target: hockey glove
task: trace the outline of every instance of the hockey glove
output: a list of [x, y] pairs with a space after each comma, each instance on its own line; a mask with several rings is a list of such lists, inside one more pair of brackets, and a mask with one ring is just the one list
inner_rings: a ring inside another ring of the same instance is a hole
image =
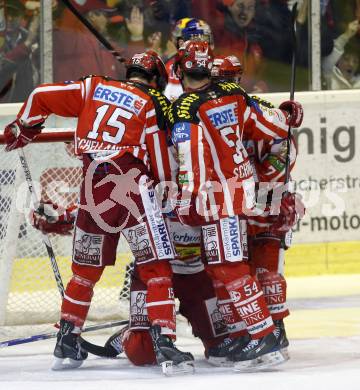
[[305, 213], [305, 207], [301, 199], [300, 194], [287, 192], [283, 195], [280, 206], [280, 211], [278, 216], [273, 216], [273, 223], [270, 229], [271, 232], [286, 232], [290, 230], [300, 220], [304, 217]]
[[8, 125], [7, 125], [4, 131], [5, 142], [7, 146], [6, 145], [5, 151], [9, 152], [18, 148], [22, 148], [32, 141], [33, 138], [40, 133], [43, 128], [42, 124], [43, 122], [39, 123], [32, 127], [27, 127], [21, 123], [20, 119], [17, 119]]
[[303, 119], [303, 108], [301, 104], [299, 102], [288, 100], [289, 101], [285, 101], [280, 104], [279, 109], [280, 109], [287, 112], [288, 114], [288, 122], [291, 127], [297, 128], [301, 126]]
[[76, 210], [76, 206], [72, 206], [60, 213], [56, 210], [56, 206], [51, 203], [41, 203], [37, 210], [31, 211], [29, 218], [30, 218], [30, 222], [34, 228], [44, 233], [52, 233], [62, 235], [71, 235], [71, 232], [74, 226], [75, 216]]

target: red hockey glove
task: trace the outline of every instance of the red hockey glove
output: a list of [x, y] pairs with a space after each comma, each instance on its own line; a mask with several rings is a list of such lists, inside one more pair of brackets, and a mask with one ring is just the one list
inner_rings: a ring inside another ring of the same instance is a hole
[[35, 136], [40, 133], [43, 127], [42, 124], [43, 122], [36, 125], [32, 127], [27, 127], [23, 125], [19, 119], [17, 119], [8, 125], [7, 125], [4, 131], [4, 136], [6, 145], [5, 151], [9, 152], [15, 149], [23, 147], [30, 143]]
[[75, 205], [70, 207], [61, 213], [58, 212], [55, 205], [51, 203], [42, 203], [37, 210], [32, 210], [30, 214], [30, 221], [33, 227], [45, 233], [52, 233], [62, 235], [71, 235], [71, 232], [74, 226], [75, 217], [74, 212], [76, 209]]
[[292, 193], [286, 192], [283, 196], [281, 202], [279, 216], [273, 216], [274, 221], [270, 229], [271, 232], [286, 232], [290, 230], [300, 220], [304, 217], [305, 213], [305, 207], [301, 199], [300, 194], [296, 193]]
[[286, 111], [289, 115], [288, 120], [289, 118], [289, 125], [292, 127], [297, 128], [301, 126], [303, 119], [304, 114], [303, 113], [303, 108], [301, 104], [299, 102], [288, 100], [289, 101], [285, 101], [280, 104], [279, 109]]

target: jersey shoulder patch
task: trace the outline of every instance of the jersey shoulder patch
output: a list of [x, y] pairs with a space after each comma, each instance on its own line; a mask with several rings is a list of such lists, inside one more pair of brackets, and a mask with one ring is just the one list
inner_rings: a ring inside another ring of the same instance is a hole
[[275, 106], [270, 102], [264, 99], [263, 99], [256, 95], [252, 95], [251, 98], [254, 101], [258, 104], [268, 108], [275, 108]]
[[196, 92], [183, 93], [176, 101], [171, 104], [169, 109], [168, 116], [168, 122], [171, 129], [176, 123], [180, 122], [184, 122], [199, 123], [199, 119], [197, 116], [197, 114], [199, 107], [203, 101], [201, 94]]
[[247, 93], [239, 84], [232, 82], [219, 82], [215, 84], [218, 91], [221, 91], [221, 94], [226, 96], [233, 95], [242, 95], [245, 100], [247, 105], [250, 106], [251, 104], [251, 99], [249, 95]]

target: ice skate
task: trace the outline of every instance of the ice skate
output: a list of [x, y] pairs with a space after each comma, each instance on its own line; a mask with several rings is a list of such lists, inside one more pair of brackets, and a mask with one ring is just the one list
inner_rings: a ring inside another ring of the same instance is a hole
[[234, 367], [235, 371], [250, 372], [266, 369], [284, 362], [285, 360], [277, 344], [277, 339], [273, 332], [260, 339], [252, 340], [241, 350], [233, 355], [232, 358], [234, 361]]
[[158, 324], [150, 328], [150, 332], [152, 339], [157, 362], [162, 368], [163, 375], [170, 376], [176, 374], [194, 373], [194, 359], [191, 353], [181, 351], [177, 349], [172, 340], [169, 336], [163, 335], [161, 333], [161, 328]]
[[79, 335], [72, 332], [74, 328], [74, 324], [68, 321], [62, 319], [60, 322], [60, 327], [59, 331], [57, 335], [57, 341], [54, 352], [55, 359], [52, 368], [54, 370], [59, 370], [72, 368], [76, 368], [80, 367], [85, 359], [87, 358], [88, 354], [86, 351], [82, 350], [80, 344], [79, 339]]
[[275, 328], [276, 326], [274, 333], [277, 339], [279, 348], [281, 353], [286, 361], [290, 359], [289, 353], [288, 350], [289, 342], [287, 338], [284, 324], [283, 320], [275, 320], [274, 322]]
[[206, 355], [207, 361], [211, 364], [218, 367], [232, 367], [235, 363], [229, 357], [246, 346], [250, 340], [249, 336], [243, 336], [233, 339], [229, 338], [225, 338], [221, 343], [216, 346], [209, 348], [209, 349]]

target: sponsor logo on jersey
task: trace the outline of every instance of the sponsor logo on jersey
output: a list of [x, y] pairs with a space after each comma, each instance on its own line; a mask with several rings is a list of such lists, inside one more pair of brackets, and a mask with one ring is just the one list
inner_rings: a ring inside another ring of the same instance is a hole
[[231, 217], [225, 218], [220, 221], [221, 227], [221, 232], [223, 244], [225, 259], [228, 261], [237, 261], [242, 260], [242, 249], [238, 216]]
[[226, 105], [214, 108], [206, 111], [208, 117], [215, 128], [220, 129], [226, 126], [237, 125], [238, 123], [238, 118], [236, 112], [237, 103], [232, 103]]
[[154, 242], [159, 259], [166, 258], [173, 258], [174, 254], [167, 228], [160, 209], [158, 203], [155, 193], [154, 189], [148, 189], [148, 196], [150, 203], [145, 205], [145, 207], [149, 225], [152, 232]]
[[83, 264], [95, 266], [99, 266], [102, 265], [102, 257], [103, 235], [95, 234], [88, 233], [77, 227], [75, 233], [74, 245], [73, 256], [73, 261], [78, 264]]
[[190, 138], [191, 124], [186, 122], [180, 122], [182, 123], [177, 123], [174, 127], [172, 131], [172, 139], [174, 144], [176, 144], [180, 142], [184, 142], [190, 140]]
[[[200, 99], [199, 95], [195, 94], [196, 93], [192, 93], [181, 99], [178, 105], [175, 105], [176, 109], [176, 114], [178, 118], [182, 119], [186, 119], [190, 120], [191, 118], [190, 110], [193, 103]], [[170, 119], [174, 120], [172, 115]]]
[[131, 291], [130, 296], [130, 328], [140, 328], [140, 329], [149, 327], [150, 325], [148, 318], [146, 303], [146, 299], [147, 291], [145, 290], [141, 290], [139, 291]]
[[221, 89], [227, 92], [234, 92], [232, 91], [237, 90], [240, 92], [245, 92], [243, 88], [240, 87], [237, 83], [227, 82], [222, 82], [217, 84]]
[[169, 103], [166, 97], [160, 92], [154, 89], [150, 88], [148, 91], [148, 93], [156, 99], [160, 106], [162, 111], [163, 115], [166, 116], [169, 108]]
[[123, 108], [136, 114], [137, 115], [139, 114], [146, 103], [146, 100], [131, 92], [124, 89], [108, 85], [104, 85], [100, 83], [96, 86], [93, 96], [93, 100], [99, 101]]
[[222, 335], [227, 333], [227, 325], [218, 305], [218, 301], [217, 298], [210, 298], [210, 299], [205, 300], [207, 313], [210, 320], [211, 328], [212, 326], [213, 335], [218, 336]]
[[202, 231], [204, 239], [204, 245], [205, 253], [207, 260], [208, 263], [211, 264], [222, 262], [219, 256], [220, 252], [219, 251], [219, 239], [216, 225], [207, 225], [202, 227]]
[[186, 232], [182, 234], [178, 234], [177, 232], [173, 232], [173, 239], [175, 243], [184, 244], [196, 243], [200, 243], [200, 234], [196, 233], [197, 234], [189, 234]]
[[148, 229], [145, 222], [140, 224], [124, 230], [122, 231], [124, 235], [127, 240], [131, 250], [134, 256], [138, 262], [143, 262], [155, 258], [152, 248], [149, 234]]

